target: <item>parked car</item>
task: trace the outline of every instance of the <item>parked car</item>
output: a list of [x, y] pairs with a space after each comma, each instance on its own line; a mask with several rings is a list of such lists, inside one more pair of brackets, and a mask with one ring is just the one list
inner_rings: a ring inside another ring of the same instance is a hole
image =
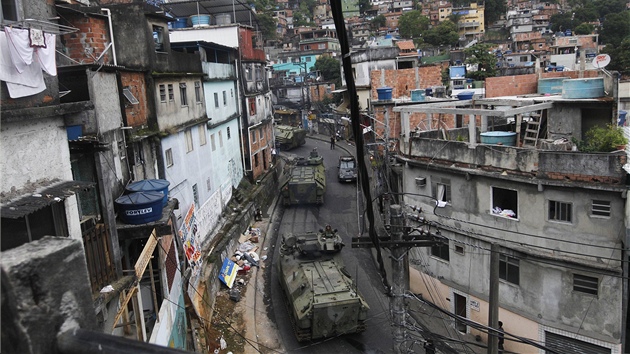
[[356, 159], [352, 156], [342, 156], [339, 158], [338, 169], [339, 169], [338, 174], [338, 180], [341, 182], [355, 182], [357, 179], [357, 166]]

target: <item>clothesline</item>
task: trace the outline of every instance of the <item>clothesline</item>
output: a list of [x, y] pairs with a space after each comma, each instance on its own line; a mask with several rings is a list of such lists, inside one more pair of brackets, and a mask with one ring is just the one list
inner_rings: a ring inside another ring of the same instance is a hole
[[8, 24], [4, 24], [9, 27], [13, 27], [23, 29], [31, 29], [29, 28], [39, 29], [47, 33], [59, 35], [63, 35], [73, 33], [78, 31], [78, 29], [74, 27], [58, 24], [42, 20], [34, 19], [26, 19], [19, 21]]

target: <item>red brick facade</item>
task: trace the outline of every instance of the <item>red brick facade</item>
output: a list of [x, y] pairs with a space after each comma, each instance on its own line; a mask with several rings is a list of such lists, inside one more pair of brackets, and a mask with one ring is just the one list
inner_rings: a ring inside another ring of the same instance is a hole
[[133, 95], [139, 102], [138, 104], [132, 104], [125, 100], [126, 126], [137, 127], [147, 124], [147, 117], [148, 113], [147, 102], [147, 91], [145, 78], [143, 73], [129, 72], [121, 72], [121, 80], [123, 88], [128, 88]]
[[[505, 76], [489, 78], [485, 80], [486, 88], [486, 97], [488, 98], [504, 96], [511, 96], [531, 94], [537, 93], [538, 87], [538, 74], [526, 74], [528, 75]], [[540, 78], [568, 77], [567, 78], [575, 79], [579, 77], [579, 71], [571, 71], [569, 72], [556, 72], [542, 73]], [[595, 70], [588, 70], [583, 73], [583, 78], [597, 77], [599, 73]]]
[[[94, 63], [96, 60], [105, 50], [110, 41], [109, 36], [109, 31], [107, 25], [107, 20], [104, 18], [86, 17], [82, 15], [78, 15], [75, 17], [66, 17], [70, 25], [78, 29], [77, 32], [61, 36], [61, 42], [65, 50], [65, 54], [69, 57], [81, 63]], [[105, 63], [109, 63], [109, 52], [103, 56], [100, 62]]]
[[[411, 97], [411, 91], [417, 89], [416, 81], [415, 68], [410, 69], [390, 70], [385, 70], [385, 76], [384, 85], [381, 84], [381, 71], [377, 70], [371, 72], [370, 76], [371, 80], [372, 94], [372, 99], [376, 100], [378, 97], [376, 89], [383, 86], [393, 87], [392, 98]], [[435, 66], [418, 67], [419, 88], [425, 88], [442, 85], [441, 70], [441, 66], [433, 65]]]

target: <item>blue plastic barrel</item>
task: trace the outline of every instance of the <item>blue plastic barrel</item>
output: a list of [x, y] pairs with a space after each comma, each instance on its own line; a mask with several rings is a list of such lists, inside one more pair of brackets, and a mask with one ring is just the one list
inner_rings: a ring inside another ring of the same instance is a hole
[[392, 92], [394, 90], [390, 87], [382, 87], [375, 90], [377, 90], [378, 100], [392, 100]]
[[163, 194], [163, 205], [165, 206], [168, 201], [168, 189], [170, 182], [166, 180], [162, 179], [148, 179], [134, 182], [129, 184], [125, 189], [128, 193], [143, 192], [159, 192]]

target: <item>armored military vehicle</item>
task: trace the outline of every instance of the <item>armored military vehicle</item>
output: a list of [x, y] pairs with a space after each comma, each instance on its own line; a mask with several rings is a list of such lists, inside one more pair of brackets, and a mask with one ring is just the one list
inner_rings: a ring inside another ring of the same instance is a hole
[[294, 162], [287, 180], [283, 184], [281, 188], [281, 194], [283, 205], [304, 204], [323, 204], [326, 187], [325, 168], [323, 162], [323, 157], [320, 156], [317, 149], [313, 149], [308, 158], [300, 157]]
[[288, 150], [304, 145], [307, 132], [303, 129], [286, 125], [276, 125], [274, 129], [276, 145], [279, 149], [284, 150]]
[[277, 263], [279, 281], [285, 294], [293, 328], [298, 341], [315, 340], [345, 334], [365, 331], [369, 306], [359, 293], [356, 285], [344, 267], [340, 252], [344, 245], [337, 231], [328, 225], [325, 230], [298, 235], [288, 234], [283, 236], [279, 259]]

